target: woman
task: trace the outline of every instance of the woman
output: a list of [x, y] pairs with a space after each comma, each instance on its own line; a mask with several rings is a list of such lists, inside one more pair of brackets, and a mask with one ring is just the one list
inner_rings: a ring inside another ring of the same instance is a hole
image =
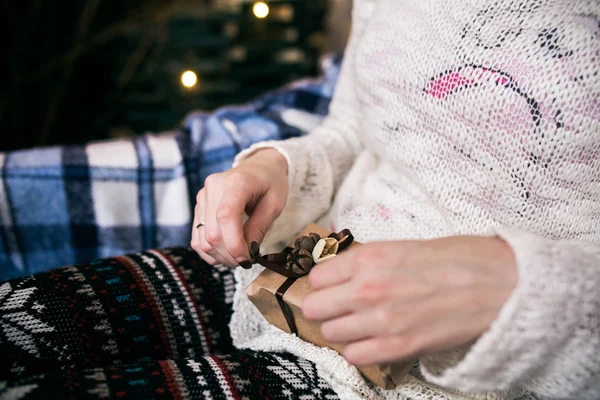
[[[71, 396], [249, 398], [384, 398], [441, 399], [528, 397], [590, 399], [600, 398], [600, 183], [600, 78], [600, 6], [597, 1], [508, 1], [467, 0], [450, 6], [444, 0], [357, 0], [354, 5], [353, 28], [334, 100], [325, 123], [305, 138], [259, 144], [239, 155], [234, 169], [209, 177], [197, 200], [191, 245], [207, 263], [218, 266], [211, 270], [185, 251], [152, 251], [6, 283], [1, 286], [3, 337], [5, 392], [14, 397], [41, 392]], [[263, 240], [267, 229], [272, 238], [286, 240], [315, 219], [335, 230], [349, 228], [363, 245], [315, 268], [308, 277], [316, 291], [304, 300], [305, 317], [321, 322], [324, 337], [347, 345], [344, 356], [311, 345], [267, 325], [242, 292], [260, 269], [235, 269], [235, 295], [231, 272], [220, 265], [249, 267], [248, 243]], [[385, 391], [368, 386], [350, 364], [361, 365], [416, 358], [421, 362], [397, 390]], [[42, 320], [45, 306], [57, 315], [71, 315], [74, 321], [52, 326]], [[25, 377], [69, 364], [96, 369]], [[58, 331], [72, 339], [61, 352]], [[23, 335], [18, 325], [28, 324], [30, 334]]]
[[[238, 157], [238, 167], [210, 178], [197, 198], [196, 222], [202, 226], [193, 232], [192, 247], [209, 263], [232, 265], [248, 262], [248, 242], [260, 240], [284, 207], [285, 230], [292, 233], [324, 215], [334, 231], [350, 227], [359, 241], [371, 243], [317, 267], [309, 275], [316, 292], [305, 299], [305, 317], [323, 322], [322, 333], [330, 341], [348, 344], [344, 355], [351, 364], [364, 365], [421, 356], [421, 371], [431, 383], [466, 391], [489, 391], [522, 388], [550, 398], [600, 398], [600, 297], [597, 289], [600, 282], [600, 77], [600, 4], [595, 1], [463, 1], [451, 5], [443, 1], [362, 1], [355, 2], [353, 29], [337, 91], [327, 121], [308, 137], [275, 143], [261, 143]], [[272, 344], [249, 344], [256, 349], [286, 348]], [[240, 283], [251, 272], [235, 271]], [[237, 312], [233, 319], [250, 319], [248, 313]], [[251, 216], [242, 228], [242, 214], [245, 209]], [[454, 349], [444, 357], [436, 353]], [[474, 341], [471, 347], [455, 350]]]

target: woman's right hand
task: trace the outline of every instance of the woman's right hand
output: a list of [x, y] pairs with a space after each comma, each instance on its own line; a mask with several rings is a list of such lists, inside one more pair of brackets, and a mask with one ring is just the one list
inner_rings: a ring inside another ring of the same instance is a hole
[[[240, 265], [245, 268], [251, 267], [248, 244], [254, 241], [261, 243], [267, 231], [274, 221], [281, 213], [286, 203], [288, 192], [287, 163], [283, 155], [274, 149], [262, 149], [250, 156], [236, 168], [224, 172], [211, 175], [207, 178], [203, 189], [198, 192], [193, 221], [191, 246], [205, 261], [213, 265], [220, 264], [231, 266]], [[242, 219], [244, 211], [250, 217], [244, 225]], [[197, 228], [200, 223], [205, 224]]]

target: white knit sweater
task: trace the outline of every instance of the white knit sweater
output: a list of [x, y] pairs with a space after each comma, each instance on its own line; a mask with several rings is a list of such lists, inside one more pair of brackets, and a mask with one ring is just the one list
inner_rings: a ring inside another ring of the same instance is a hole
[[235, 342], [239, 347], [292, 352], [317, 363], [321, 373], [344, 398], [429, 399], [472, 398], [441, 387], [481, 393], [480, 398], [515, 398], [521, 388], [546, 398], [600, 399], [600, 1], [594, 0], [355, 0], [352, 32], [338, 86], [326, 121], [305, 138], [259, 144], [239, 156], [239, 161], [264, 145], [279, 149], [289, 163], [290, 192], [286, 210], [269, 235], [286, 241], [309, 222], [325, 218], [333, 230], [350, 228], [360, 242], [396, 239], [424, 239], [457, 234], [500, 235], [514, 248], [519, 270], [519, 283], [492, 326], [472, 347], [446, 355], [421, 360], [421, 366], [395, 392], [371, 388], [337, 353], [311, 345], [267, 325], [242, 292], [259, 270], [237, 270], [238, 287], [231, 327]]

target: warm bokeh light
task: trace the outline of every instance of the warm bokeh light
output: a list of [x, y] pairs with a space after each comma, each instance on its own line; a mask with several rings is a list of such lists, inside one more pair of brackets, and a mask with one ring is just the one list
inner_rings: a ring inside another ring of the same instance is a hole
[[264, 2], [256, 2], [253, 6], [253, 12], [256, 17], [261, 19], [266, 17], [269, 13], [269, 9], [268, 5]]
[[195, 72], [187, 70], [181, 76], [181, 81], [184, 86], [188, 88], [190, 88], [196, 85], [198, 80]]

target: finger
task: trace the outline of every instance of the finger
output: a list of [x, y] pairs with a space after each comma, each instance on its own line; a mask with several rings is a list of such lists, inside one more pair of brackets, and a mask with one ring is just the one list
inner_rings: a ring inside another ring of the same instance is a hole
[[[423, 299], [416, 298], [408, 299], [401, 297], [389, 297], [389, 293], [398, 293], [392, 289], [381, 285], [376, 282], [370, 282], [366, 284], [355, 284], [360, 290], [354, 292], [348, 301], [355, 301], [352, 313], [328, 320], [322, 324], [321, 329], [324, 337], [328, 340], [338, 343], [351, 342], [373, 336], [388, 336], [402, 334], [408, 331], [419, 329], [426, 325], [433, 325], [445, 320], [455, 321], [440, 329], [444, 332], [459, 331], [457, 327], [452, 326], [459, 322], [461, 332], [467, 331], [466, 335], [472, 335], [473, 330], [469, 327], [474, 325], [481, 329], [485, 326], [486, 309], [477, 308], [475, 313], [464, 305], [475, 302], [484, 295], [476, 291], [474, 295], [458, 294], [450, 292], [439, 293], [435, 296]], [[373, 294], [368, 293], [367, 288], [373, 288]]]
[[201, 222], [201, 218], [203, 215], [204, 194], [204, 190], [200, 190], [196, 196], [196, 203], [194, 209], [194, 213], [192, 222], [191, 233], [191, 246], [194, 250], [198, 251], [200, 246], [200, 241], [197, 226]]
[[403, 335], [397, 335], [385, 337], [375, 337], [348, 344], [343, 351], [343, 355], [349, 363], [358, 366], [365, 366], [389, 362], [396, 362], [411, 359], [421, 352], [423, 347], [422, 341], [417, 334], [408, 333]]
[[[206, 261], [209, 265], [214, 265], [221, 264], [217, 260], [208, 253], [203, 250], [203, 247], [199, 246], [198, 245], [198, 249], [195, 249], [202, 259]], [[197, 223], [194, 228], [197, 232], [198, 238], [199, 243], [204, 243], [206, 248], [210, 248], [212, 252], [212, 246], [205, 244], [208, 243], [204, 240], [204, 236], [203, 234], [204, 230], [204, 226], [200, 226], [199, 227]]]
[[[204, 189], [203, 189], [198, 192], [196, 199], [196, 204], [194, 210], [194, 217], [192, 222], [191, 241], [191, 245], [194, 250], [203, 252], [208, 253], [212, 251], [212, 247], [211, 247], [205, 242], [200, 238], [201, 229], [203, 229], [204, 222], [203, 220], [205, 205], [205, 197], [206, 193]], [[198, 224], [202, 224], [201, 228]]]
[[349, 344], [345, 347], [344, 355], [351, 364], [359, 366], [371, 365], [376, 363], [402, 361], [419, 356], [450, 350], [472, 342], [481, 334], [480, 326], [482, 315], [463, 314], [458, 312], [419, 324], [399, 334], [384, 336], [375, 336]]
[[224, 246], [230, 257], [240, 264], [246, 265], [250, 259], [249, 254], [248, 245], [245, 239], [242, 224], [242, 216], [248, 200], [249, 200], [244, 189], [239, 187], [229, 189], [225, 191], [222, 197], [216, 213], [216, 219], [220, 229]]
[[197, 204], [194, 210], [194, 216], [192, 221], [191, 232], [190, 246], [196, 251], [200, 251], [200, 241], [198, 229], [197, 230], [198, 220], [197, 214], [198, 212], [198, 207]]
[[351, 342], [375, 336], [381, 337], [401, 334], [414, 329], [419, 329], [421, 325], [428, 324], [434, 317], [439, 318], [440, 313], [427, 309], [423, 310], [418, 304], [406, 304], [387, 303], [357, 308], [358, 311], [324, 322], [321, 327], [322, 335], [328, 340], [337, 343]]
[[202, 252], [204, 251], [195, 250], [198, 255], [207, 263], [210, 265], [217, 265], [222, 264], [219, 262], [214, 258], [206, 253]]
[[321, 326], [321, 333], [326, 340], [333, 343], [344, 343], [351, 342], [375, 336], [381, 336], [387, 329], [389, 322], [378, 316], [376, 312], [363, 312], [351, 313], [344, 316], [326, 321]]
[[311, 271], [309, 275], [309, 281], [313, 289], [317, 290], [331, 286], [343, 283], [351, 279], [355, 274], [357, 267], [355, 260], [355, 250], [349, 250], [321, 264], [316, 265]]
[[257, 242], [262, 243], [267, 232], [275, 220], [281, 213], [281, 207], [273, 197], [269, 194], [266, 194], [260, 201], [252, 211], [249, 218], [244, 225], [243, 230], [248, 243]]
[[346, 314], [354, 310], [352, 303], [349, 299], [352, 293], [352, 289], [350, 283], [343, 284], [314, 292], [305, 297], [302, 304], [302, 310], [305, 317], [310, 320], [322, 321], [341, 316]]
[[217, 260], [221, 264], [232, 266], [237, 265], [237, 263], [229, 254], [223, 243], [223, 237], [216, 216], [217, 210], [221, 200], [221, 190], [220, 186], [208, 185], [205, 188], [206, 194], [205, 198], [206, 204], [204, 212], [204, 228], [202, 233], [204, 234], [204, 242], [209, 244], [212, 249], [208, 254]]
[[199, 224], [203, 224], [202, 219], [204, 204], [205, 193], [202, 189], [197, 196], [197, 201], [194, 212], [194, 216], [192, 224], [191, 241], [191, 246], [203, 260], [212, 265], [217, 264], [216, 260], [206, 252], [212, 251], [212, 247], [206, 243], [203, 237], [203, 232], [204, 226], [199, 226]]

